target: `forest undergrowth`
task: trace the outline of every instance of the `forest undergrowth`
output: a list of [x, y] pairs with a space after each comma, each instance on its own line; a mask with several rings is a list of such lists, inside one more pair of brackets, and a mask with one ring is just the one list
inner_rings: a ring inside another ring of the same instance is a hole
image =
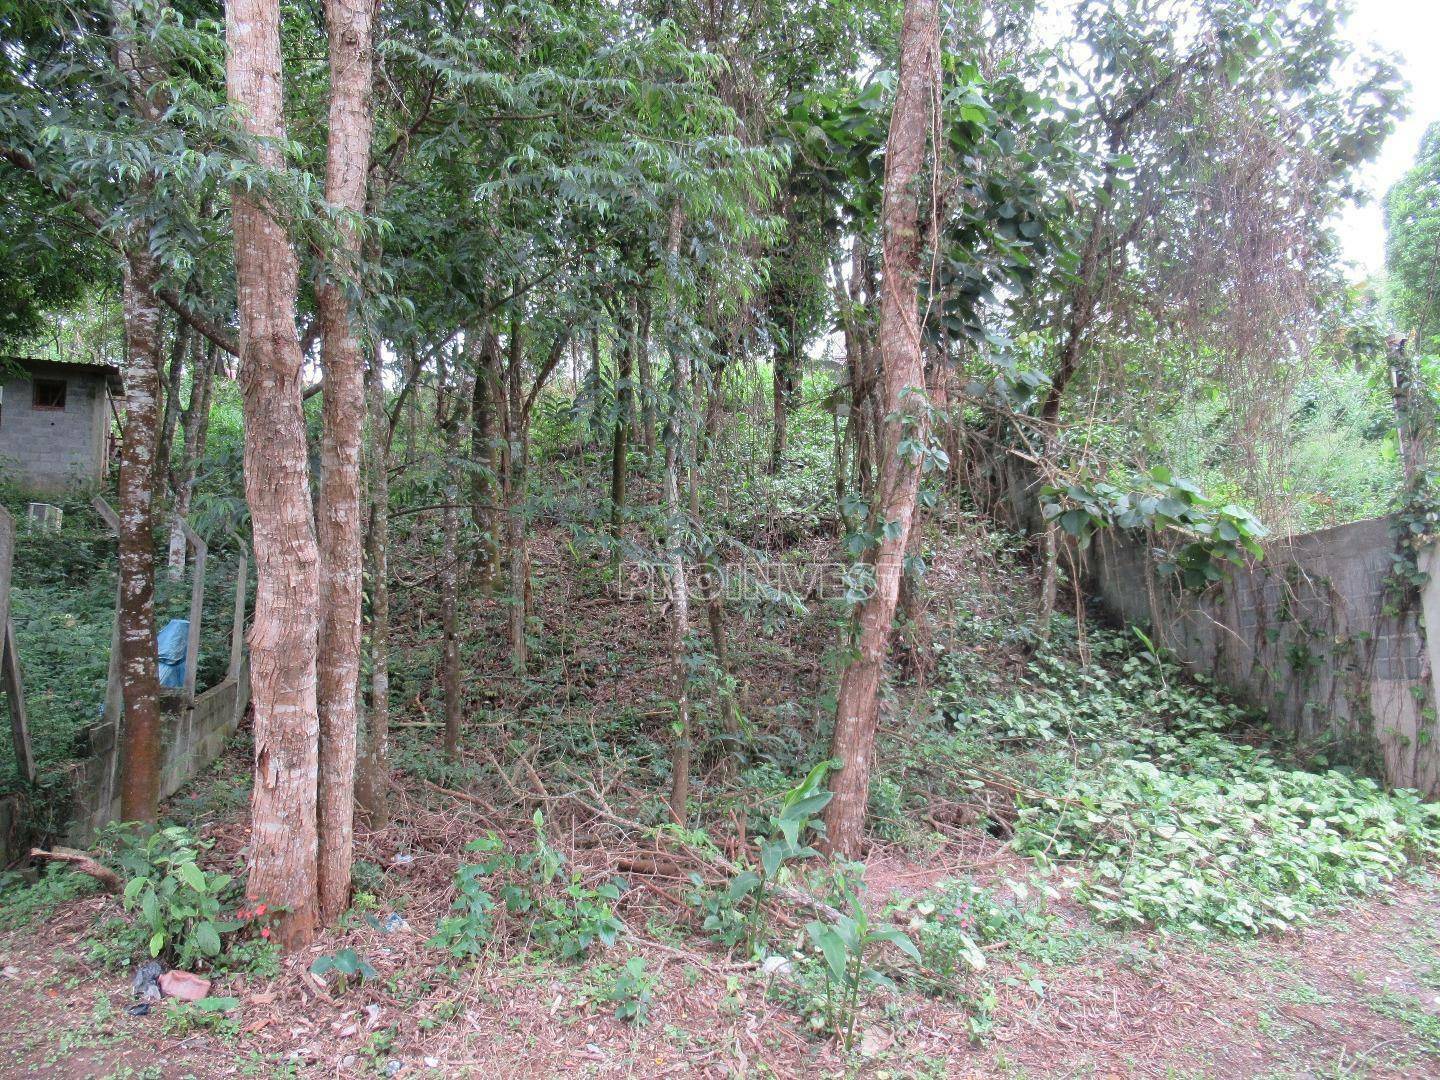
[[[137, 1046], [183, 1047], [266, 1073], [462, 1068], [507, 1045], [523, 1045], [530, 1076], [581, 1066], [600, 1075], [664, 1063], [701, 1073], [949, 1075], [1004, 1065], [1014, 1032], [1067, 1002], [1062, 989], [1085, 972], [1102, 972], [1128, 994], [1181, 959], [1297, 941], [1365, 896], [1429, 895], [1428, 861], [1440, 846], [1440, 809], [1347, 772], [1305, 770], [1296, 748], [1274, 745], [1257, 718], [1151, 649], [1144, 635], [1061, 614], [1043, 636], [1030, 613], [1033, 584], [1022, 542], [964, 515], [932, 527], [945, 533], [927, 577], [936, 656], [886, 698], [865, 863], [825, 862], [814, 850], [825, 791], [833, 617], [822, 605], [734, 613], [734, 656], [745, 723], [737, 738], [720, 729], [718, 671], [699, 672], [696, 714], [703, 730], [691, 827], [673, 825], [666, 812], [668, 711], [653, 671], [663, 670], [663, 629], [650, 607], [617, 599], [602, 561], [587, 561], [553, 528], [536, 538], [537, 662], [530, 680], [514, 683], [480, 627], [504, 619], [501, 597], [474, 599], [473, 708], [459, 760], [445, 760], [422, 641], [434, 631], [422, 583], [404, 595], [396, 627], [418, 659], [396, 675], [404, 718], [394, 728], [401, 786], [392, 823], [361, 835], [351, 911], [308, 952], [282, 959], [268, 941], [266, 905], [243, 895], [248, 750], [243, 737], [205, 778], [171, 802], [166, 830], [111, 832], [99, 850], [126, 883], [120, 896], [97, 895], [91, 879], [59, 870], [6, 890], [0, 912], [8, 956], [29, 936], [35, 967], [7, 960], [23, 990], [115, 999], [94, 1039], [117, 1062]], [[160, 1005], [146, 1018], [121, 1015], [131, 973], [151, 955], [215, 979], [206, 1001]], [[1433, 1066], [1432, 1006], [1390, 1004], [1365, 1016], [1402, 1032], [1371, 1064]], [[21, 1022], [13, 1039], [24, 1053], [56, 1055], [51, 1036]], [[545, 610], [577, 616], [547, 637]]]

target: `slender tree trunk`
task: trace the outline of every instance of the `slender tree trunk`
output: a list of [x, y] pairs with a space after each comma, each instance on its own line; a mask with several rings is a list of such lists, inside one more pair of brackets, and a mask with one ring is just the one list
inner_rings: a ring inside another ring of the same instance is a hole
[[[202, 356], [200, 339], [192, 337], [192, 377], [190, 399], [180, 422], [183, 441], [181, 460], [172, 477], [172, 487], [174, 495], [174, 511], [177, 518], [185, 518], [189, 515], [198, 464], [204, 455], [207, 440], [209, 415], [215, 374], [218, 363], [218, 351], [213, 343], [205, 343]], [[171, 528], [168, 551], [168, 571], [172, 580], [178, 581], [182, 577], [186, 560], [186, 535], [177, 521]]]
[[657, 445], [656, 427], [655, 392], [650, 350], [650, 342], [652, 314], [650, 297], [647, 291], [641, 290], [636, 299], [636, 334], [635, 341], [636, 363], [639, 382], [640, 419], [647, 459], [653, 462]]
[[773, 420], [772, 443], [769, 467], [770, 475], [778, 475], [782, 467], [787, 445], [789, 414], [796, 404], [800, 385], [799, 371], [800, 357], [794, 337], [797, 331], [792, 317], [789, 338], [776, 352], [774, 359], [773, 382]]
[[617, 368], [615, 413], [612, 430], [611, 476], [611, 516], [610, 529], [613, 546], [612, 565], [618, 568], [625, 516], [628, 467], [628, 440], [630, 427], [633, 417], [629, 406], [633, 396], [632, 390], [633, 330], [627, 315], [622, 314], [617, 324]]
[[153, 529], [153, 504], [156, 476], [156, 443], [160, 388], [160, 309], [155, 292], [161, 268], [145, 249], [142, 236], [127, 258], [124, 270], [125, 372], [125, 420], [119, 481], [119, 637], [123, 711], [122, 728], [121, 819], [154, 822], [157, 816], [159, 792], [160, 715], [156, 663], [154, 602], [155, 560]]
[[[125, 421], [119, 482], [118, 578], [119, 592], [117, 618], [122, 711], [121, 724], [121, 817], [126, 820], [155, 821], [158, 812], [160, 715], [155, 653], [153, 507], [157, 483], [157, 436], [160, 425], [161, 363], [161, 318], [156, 291], [162, 268], [150, 252], [149, 222], [137, 222], [126, 239], [123, 272], [123, 310], [125, 329]], [[141, 24], [147, 13], [124, 0], [115, 0], [112, 11], [115, 40], [113, 62], [126, 81], [131, 109], [143, 122], [157, 122], [164, 98], [154, 90], [160, 74], [153, 57], [144, 50], [150, 27]], [[148, 190], [155, 178], [147, 174], [141, 181]]]
[[842, 674], [831, 756], [843, 763], [831, 780], [832, 799], [825, 812], [827, 849], [837, 855], [853, 859], [860, 852], [877, 722], [877, 694], [888, 645], [922, 463], [899, 450], [903, 439], [926, 437], [926, 412], [913, 398], [924, 393], [924, 374], [917, 300], [921, 242], [918, 187], [925, 161], [929, 107], [938, 75], [938, 0], [906, 0], [901, 35], [898, 89], [890, 126], [882, 216], [886, 275], [880, 315], [880, 345], [886, 397], [876, 523], [882, 526], [880, 541], [871, 556], [875, 588], [856, 613], [857, 651]]
[[442, 510], [442, 547], [439, 583], [442, 624], [442, 675], [444, 698], [444, 750], [447, 758], [452, 761], [458, 758], [464, 713], [459, 632], [460, 578], [459, 566], [460, 498], [459, 458], [462, 411], [473, 395], [473, 389], [464, 385], [466, 376], [462, 375], [455, 393], [450, 396], [454, 402], [449, 413], [441, 417], [444, 451], [444, 506]]
[[180, 417], [180, 399], [186, 358], [192, 333], [189, 325], [177, 319], [169, 365], [166, 373], [164, 411], [157, 451], [157, 466], [156, 470], [157, 498], [163, 498], [172, 475], [171, 465], [175, 435]]
[[[1417, 387], [1420, 382], [1417, 365], [1409, 350], [1409, 339], [1401, 338], [1387, 344], [1387, 356], [1390, 373], [1392, 404], [1396, 420], [1397, 445], [1406, 489], [1413, 487], [1416, 478], [1425, 468], [1428, 456], [1425, 440], [1424, 412]], [[1420, 337], [1418, 332], [1413, 336], [1418, 348]]]
[[[301, 387], [302, 360], [295, 324], [298, 265], [286, 233], [268, 208], [238, 187], [232, 197], [240, 344], [240, 369], [245, 425], [245, 479], [252, 520], [257, 573], [256, 607], [250, 639], [256, 775], [253, 795], [249, 891], [281, 912], [276, 928], [278, 941], [289, 950], [304, 947], [314, 936], [318, 906], [316, 809], [319, 729], [316, 695], [318, 611], [318, 550], [313, 525]], [[228, 96], [250, 135], [258, 139], [262, 165], [282, 168], [279, 146], [285, 141], [282, 100], [279, 0], [231, 0], [226, 9]]]
[[[675, 820], [683, 825], [687, 817], [692, 749], [692, 733], [686, 653], [689, 619], [684, 540], [686, 530], [685, 509], [681, 501], [680, 472], [686, 456], [686, 432], [691, 423], [688, 400], [691, 386], [690, 360], [683, 346], [672, 351], [670, 407], [667, 414], [664, 439], [665, 451], [664, 494], [667, 519], [666, 559], [670, 606], [668, 649], [676, 708], [676, 727], [672, 745], [670, 809]], [[672, 276], [677, 274], [683, 219], [678, 200], [670, 214], [668, 250], [669, 271]]]
[[[934, 669], [933, 637], [926, 603], [927, 593], [923, 577], [923, 534], [927, 513], [917, 505], [906, 551], [906, 566], [902, 575], [899, 602], [906, 626], [905, 645], [905, 664], [908, 674], [922, 685]], [[926, 367], [926, 386], [933, 417], [941, 417], [940, 423], [945, 424], [944, 416], [948, 413], [948, 372], [944, 355], [938, 353]]]
[[735, 676], [732, 671], [728, 643], [724, 577], [718, 559], [712, 556], [705, 567], [706, 609], [711, 641], [719, 678], [718, 696], [721, 730], [725, 737], [722, 772], [732, 776], [742, 734], [742, 723]]
[[872, 401], [875, 381], [868, 327], [862, 324], [861, 315], [870, 270], [865, 237], [857, 235], [852, 246], [850, 279], [847, 285], [838, 266], [833, 268], [833, 290], [837, 304], [843, 313], [842, 324], [846, 349], [847, 374], [850, 384], [850, 408], [847, 416], [845, 442], [853, 447], [855, 479], [862, 497], [869, 499], [874, 493], [873, 474]]
[[[357, 290], [361, 237], [348, 225], [342, 227], [343, 243], [330, 259], [316, 297], [322, 332], [323, 405], [321, 447], [321, 491], [315, 519], [321, 556], [317, 688], [320, 740], [317, 814], [319, 919], [328, 924], [337, 918], [349, 902], [353, 853], [354, 778], [357, 749], [363, 543], [360, 467], [365, 418], [364, 359], [347, 292]], [[331, 71], [325, 199], [331, 208], [354, 215], [364, 213], [373, 124], [370, 103], [372, 75], [372, 20], [378, 0], [325, 0]]]
[[524, 507], [527, 485], [524, 423], [521, 385], [524, 351], [521, 326], [518, 318], [512, 321], [510, 333], [510, 354], [506, 370], [507, 402], [505, 419], [507, 450], [504, 474], [507, 542], [511, 599], [508, 623], [512, 671], [523, 678], [528, 672], [527, 620], [529, 601], [529, 564]]
[[923, 555], [922, 548], [925, 514], [917, 507], [913, 520], [905, 556], [906, 565], [902, 572], [898, 604], [904, 623], [903, 656], [905, 673], [923, 683], [933, 668], [933, 641], [926, 604], [926, 591], [918, 564]]
[[369, 709], [366, 718], [366, 735], [357, 764], [356, 798], [372, 829], [382, 829], [389, 821], [390, 770], [389, 765], [389, 638], [390, 628], [388, 574], [389, 532], [389, 473], [391, 436], [380, 357], [376, 355], [369, 368], [367, 392], [370, 431], [369, 448], [369, 523], [366, 539], [366, 552], [370, 573], [369, 635], [370, 679]]
[[497, 444], [497, 417], [504, 410], [499, 339], [488, 327], [483, 336], [479, 369], [476, 373], [472, 390], [471, 419], [471, 456], [474, 464], [470, 476], [471, 516], [479, 537], [475, 560], [482, 589], [487, 594], [492, 590], [499, 567], [499, 537], [503, 518], [495, 509], [501, 493], [497, 481], [501, 465], [501, 452]]

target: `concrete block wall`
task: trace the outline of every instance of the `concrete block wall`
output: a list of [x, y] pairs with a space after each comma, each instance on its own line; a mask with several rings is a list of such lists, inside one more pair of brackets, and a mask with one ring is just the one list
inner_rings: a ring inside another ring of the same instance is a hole
[[[1089, 589], [1120, 622], [1144, 624], [1192, 670], [1212, 676], [1242, 699], [1264, 709], [1277, 729], [1309, 744], [1332, 743], [1349, 762], [1365, 767], [1395, 786], [1416, 788], [1431, 797], [1440, 797], [1440, 736], [1434, 672], [1440, 668], [1440, 631], [1427, 635], [1425, 626], [1440, 627], [1440, 549], [1431, 549], [1422, 563], [1431, 579], [1416, 598], [1395, 590], [1390, 582], [1395, 546], [1389, 517], [1381, 517], [1266, 542], [1266, 558], [1232, 570], [1228, 579], [1199, 596], [1182, 590], [1175, 578], [1160, 578], [1148, 539], [1141, 533], [1102, 532], [1085, 554], [1072, 553]], [[1012, 525], [1032, 533], [1042, 528], [1033, 467], [1016, 456], [990, 465], [998, 510]]]
[[0, 470], [9, 478], [37, 491], [57, 491], [71, 486], [95, 484], [104, 476], [106, 437], [110, 421], [106, 376], [66, 368], [42, 369], [35, 371], [39, 378], [63, 380], [67, 383], [65, 410], [36, 409], [33, 405], [32, 375], [26, 374], [6, 379], [0, 392]]
[[1393, 545], [1388, 518], [1376, 518], [1268, 542], [1265, 559], [1232, 571], [1227, 581], [1198, 596], [1156, 576], [1154, 558], [1142, 535], [1100, 535], [1083, 561], [1092, 588], [1111, 611], [1122, 620], [1150, 625], [1162, 643], [1194, 670], [1209, 674], [1267, 712], [1275, 726], [1308, 744], [1334, 743], [1346, 758], [1380, 773], [1392, 784], [1440, 796], [1440, 747], [1434, 737], [1433, 694], [1419, 607], [1390, 586]]
[[[201, 773], [217, 757], [235, 731], [249, 701], [248, 665], [242, 665], [238, 677], [228, 678], [196, 698], [193, 708], [186, 708], [179, 697], [162, 697], [161, 799], [168, 798]], [[88, 753], [73, 766], [74, 804], [66, 843], [77, 846], [87, 845], [104, 825], [119, 818], [119, 751], [116, 722], [103, 720], [87, 728]]]

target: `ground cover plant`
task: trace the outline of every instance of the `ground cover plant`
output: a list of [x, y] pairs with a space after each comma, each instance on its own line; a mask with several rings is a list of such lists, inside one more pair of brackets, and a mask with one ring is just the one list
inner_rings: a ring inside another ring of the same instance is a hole
[[[0, 756], [0, 1071], [81, 1075], [948, 1076], [1409, 1075], [1435, 1071], [1437, 719], [1424, 635], [1437, 521], [1439, 133], [1417, 139], [1429, 85], [1400, 66], [1426, 62], [1423, 3], [1395, 55], [1368, 41], [1372, 7], [1339, 0], [768, 0], [764, 3], [345, 0], [10, 0], [0, 12], [0, 499], [20, 521], [11, 601], [40, 771], [28, 781]], [[192, 713], [163, 691], [156, 633], [188, 609], [191, 534], [210, 545], [197, 685], [237, 676]], [[1364, 281], [1348, 227], [1373, 177], [1399, 181], [1370, 217]], [[1218, 636], [1228, 690], [1191, 665]], [[27, 520], [36, 500], [64, 510], [58, 530]], [[230, 608], [240, 564], [253, 583]]]
[[[1236, 943], [1257, 938], [1291, 964], [1311, 964], [1295, 943], [1377, 894], [1424, 905], [1423, 870], [1437, 843], [1432, 808], [1356, 775], [1297, 768], [1291, 747], [1269, 745], [1255, 716], [1186, 674], [1139, 636], [1060, 618], [1039, 646], [1023, 590], [996, 598], [996, 614], [941, 623], [939, 676], [926, 687], [904, 687], [886, 738], [909, 749], [891, 754], [868, 867], [835, 874], [815, 854], [828, 769], [766, 733], [783, 731], [795, 713], [765, 682], [754, 688], [755, 761], [740, 772], [713, 758], [704, 779], [708, 803], [745, 810], [750, 823], [737, 847], [723, 815], [679, 831], [644, 792], [663, 765], [652, 720], [634, 718], [625, 669], [594, 665], [578, 723], [566, 709], [525, 755], [534, 771], [496, 773], [491, 747], [507, 744], [518, 719], [509, 700], [495, 700], [490, 731], [468, 742], [457, 764], [430, 753], [426, 727], [399, 729], [400, 751], [413, 770], [395, 827], [368, 836], [353, 911], [304, 966], [326, 985], [325, 1001], [342, 1016], [369, 1000], [385, 1019], [368, 1035], [322, 1038], [317, 1061], [454, 1061], [504, 1034], [462, 1002], [474, 979], [498, 987], [523, 1017], [574, 1016], [611, 1061], [634, 1061], [683, 1036], [733, 1062], [749, 1043], [699, 1037], [696, 1007], [742, 1027], [758, 1006], [799, 1038], [759, 1052], [781, 1072], [922, 1070], [927, 1056], [1000, 1068], [1016, 1024], [1064, 1024], [1071, 989], [1102, 969], [1133, 993], [1212, 957], [1256, 964]], [[226, 900], [222, 962], [209, 966], [198, 940], [191, 961], [214, 975], [224, 1009], [129, 1031], [127, 1038], [213, 1039], [230, 1061], [255, 1052], [279, 1065], [290, 1043], [244, 1033], [290, 997], [270, 973], [292, 965], [255, 951], [263, 919], [232, 930], [230, 915], [257, 906], [238, 897]], [[6, 894], [7, 909], [37, 919], [38, 902], [93, 906], [72, 946], [99, 975], [147, 957], [148, 923], [136, 900], [97, 898], [87, 877], [58, 874]], [[1428, 1061], [1417, 1005], [1364, 1004], [1376, 991], [1354, 984], [1358, 1013], [1409, 1034], [1373, 1061]], [[240, 806], [221, 800], [201, 823], [214, 848], [160, 845], [195, 859], [207, 884], [226, 872]], [[1277, 1062], [1334, 1054], [1326, 1036], [1307, 1048], [1277, 1026], [1265, 1053]], [[977, 579], [970, 568], [935, 598], [937, 615], [964, 604]], [[138, 898], [165, 859], [116, 862]], [[570, 664], [605, 656], [607, 630], [574, 639]], [[497, 815], [452, 795], [511, 784]], [[819, 614], [805, 613], [775, 623], [782, 642]], [[556, 1065], [586, 1047], [563, 1040], [543, 1052]], [[1049, 1054], [1064, 1054], [1064, 1027], [1050, 1028]], [[564, 668], [537, 675], [537, 685], [563, 686]], [[770, 793], [758, 806], [731, 796], [759, 788]], [[1001, 538], [984, 539], [999, 560], [1014, 558]], [[1173, 1063], [1195, 1048], [1174, 1032]], [[1418, 986], [1427, 955], [1419, 945], [1412, 956]], [[1216, 1034], [1207, 1053], [1237, 1052]], [[938, 1031], [956, 1032], [960, 1043], [935, 1043]], [[107, 952], [86, 941], [129, 941]], [[225, 786], [224, 768], [204, 783]]]

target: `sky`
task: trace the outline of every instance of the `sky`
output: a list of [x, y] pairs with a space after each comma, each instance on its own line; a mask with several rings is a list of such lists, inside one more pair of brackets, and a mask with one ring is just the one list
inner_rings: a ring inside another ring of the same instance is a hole
[[1357, 43], [1373, 43], [1394, 54], [1412, 87], [1408, 99], [1410, 113], [1389, 137], [1378, 157], [1363, 170], [1360, 178], [1372, 197], [1366, 205], [1348, 209], [1335, 223], [1346, 259], [1353, 264], [1357, 278], [1378, 274], [1383, 268], [1385, 239], [1380, 201], [1388, 189], [1412, 166], [1424, 129], [1440, 119], [1440, 0], [1354, 0], [1354, 11], [1347, 26], [1347, 35]]

